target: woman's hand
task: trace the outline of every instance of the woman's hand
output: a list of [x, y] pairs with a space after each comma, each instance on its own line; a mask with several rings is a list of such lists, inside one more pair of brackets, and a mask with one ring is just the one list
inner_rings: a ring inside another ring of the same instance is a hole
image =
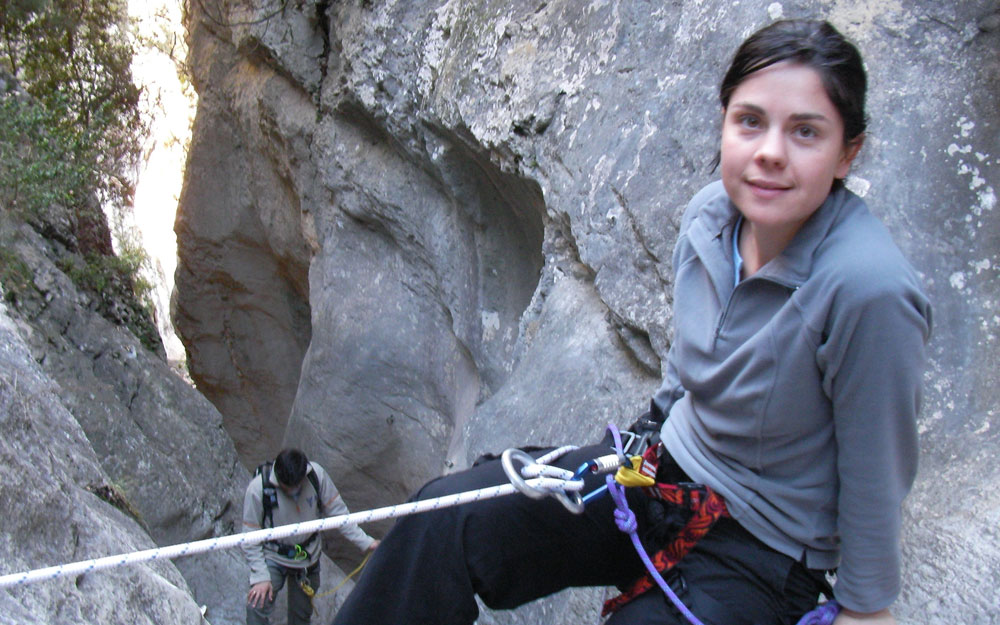
[[872, 613], [862, 613], [847, 609], [842, 607], [832, 625], [896, 625], [896, 621], [888, 609], [884, 609], [878, 612]]

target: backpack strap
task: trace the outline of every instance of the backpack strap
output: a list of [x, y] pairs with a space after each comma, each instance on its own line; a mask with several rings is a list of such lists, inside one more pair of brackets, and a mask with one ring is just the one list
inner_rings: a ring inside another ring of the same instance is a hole
[[262, 506], [261, 527], [268, 527], [267, 523], [274, 528], [273, 515], [273, 509], [277, 507], [277, 492], [276, 488], [270, 481], [271, 476], [272, 462], [267, 462], [258, 466], [256, 473], [261, 474], [262, 484]]
[[307, 471], [307, 476], [314, 489], [316, 495], [317, 511], [318, 516], [322, 518], [322, 505], [319, 481], [318, 476], [313, 468], [311, 463], [309, 463]]

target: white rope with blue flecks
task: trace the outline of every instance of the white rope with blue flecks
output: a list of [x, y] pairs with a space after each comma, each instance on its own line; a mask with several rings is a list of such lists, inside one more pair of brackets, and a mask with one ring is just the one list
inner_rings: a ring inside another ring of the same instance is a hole
[[574, 473], [546, 464], [577, 447], [565, 446], [554, 450], [523, 467], [520, 472], [525, 479], [520, 488], [506, 484], [435, 498], [332, 517], [193, 542], [59, 565], [0, 576], [0, 588], [23, 585], [31, 583], [87, 573], [109, 568], [144, 562], [177, 558], [201, 553], [260, 543], [292, 536], [339, 528], [345, 525], [367, 523], [509, 495], [527, 489], [535, 496], [542, 492], [565, 497], [568, 491], [577, 495], [583, 487], [583, 480], [576, 478]]

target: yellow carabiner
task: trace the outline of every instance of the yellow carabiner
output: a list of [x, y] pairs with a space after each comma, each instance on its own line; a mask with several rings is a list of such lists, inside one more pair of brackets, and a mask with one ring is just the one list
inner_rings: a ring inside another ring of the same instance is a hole
[[631, 467], [621, 466], [618, 470], [615, 476], [615, 481], [624, 486], [629, 487], [645, 487], [652, 486], [656, 483], [654, 479], [639, 472], [643, 459], [639, 456], [634, 456], [629, 459], [632, 465]]
[[305, 595], [311, 599], [315, 596], [315, 590], [311, 586], [307, 578], [303, 577], [299, 583], [302, 590]]

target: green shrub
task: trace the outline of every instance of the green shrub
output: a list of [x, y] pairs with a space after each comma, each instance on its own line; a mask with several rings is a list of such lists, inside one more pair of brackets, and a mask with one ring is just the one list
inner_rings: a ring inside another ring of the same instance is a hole
[[[140, 277], [140, 269], [148, 260], [142, 248], [126, 242], [120, 256], [114, 256], [105, 212], [127, 214], [132, 207], [134, 173], [141, 154], [141, 140], [146, 128], [139, 112], [139, 88], [133, 83], [131, 69], [133, 49], [130, 39], [126, 0], [0, 0], [0, 91], [0, 208], [18, 216], [49, 240], [58, 242], [59, 265], [82, 290], [92, 295], [101, 314], [114, 323], [127, 326], [148, 348], [159, 353], [162, 349], [149, 296], [153, 286]], [[0, 278], [11, 302], [27, 285], [15, 260], [9, 254], [0, 260]]]
[[86, 189], [88, 165], [80, 160], [82, 137], [76, 136], [58, 123], [61, 113], [49, 110], [37, 103], [11, 95], [0, 95], [0, 204], [26, 220], [37, 216], [53, 204], [70, 207], [82, 204], [81, 191]]

